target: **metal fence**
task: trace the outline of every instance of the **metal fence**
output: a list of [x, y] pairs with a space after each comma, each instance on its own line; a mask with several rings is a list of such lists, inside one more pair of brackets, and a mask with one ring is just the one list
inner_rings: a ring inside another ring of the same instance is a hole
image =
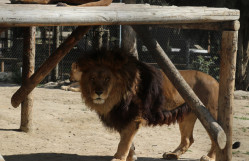
[[[221, 35], [220, 32], [197, 30], [186, 30], [172, 29], [160, 27], [154, 27], [150, 30], [171, 59], [178, 69], [191, 69], [200, 70], [209, 74], [218, 79], [219, 71], [219, 55]], [[122, 42], [121, 30], [120, 26], [104, 26], [100, 27], [95, 27], [89, 31], [79, 43], [71, 50], [69, 54], [65, 56], [58, 66], [58, 80], [64, 80], [69, 78], [70, 67], [72, 62], [74, 61], [87, 51], [97, 47], [100, 45], [108, 48], [112, 48], [115, 46], [119, 46]], [[1, 73], [12, 73], [12, 80], [16, 83], [21, 83], [22, 55], [22, 43], [23, 35], [22, 28], [12, 28], [0, 34], [0, 51]], [[67, 36], [76, 28], [71, 26], [69, 27], [37, 27], [36, 32], [36, 55], [35, 59], [36, 67], [37, 69], [51, 53], [52, 54], [56, 47], [67, 38]], [[138, 37], [137, 50], [138, 48], [139, 59], [144, 62], [157, 65], [143, 44]], [[51, 74], [41, 83], [45, 83], [52, 80]], [[2, 78], [0, 76], [0, 81], [10, 81], [10, 79]]]

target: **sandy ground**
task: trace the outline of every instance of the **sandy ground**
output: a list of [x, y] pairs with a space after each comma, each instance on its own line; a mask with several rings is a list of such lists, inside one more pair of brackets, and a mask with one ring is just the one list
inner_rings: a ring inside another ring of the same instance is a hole
[[[0, 90], [1, 94], [0, 99], [0, 154], [4, 157], [6, 161], [110, 161], [116, 150], [119, 138], [117, 133], [109, 131], [103, 127], [95, 113], [87, 109], [82, 102], [80, 97], [80, 93], [65, 91], [58, 89], [37, 88], [33, 91], [35, 100], [33, 111], [33, 133], [18, 132], [20, 124], [20, 107], [14, 109], [9, 102], [12, 95], [18, 88], [18, 86], [6, 84], [0, 84]], [[139, 161], [161, 161], [162, 155], [166, 151], [171, 151], [178, 146], [180, 138], [178, 125], [165, 126], [152, 128], [142, 128], [137, 134], [135, 139], [136, 151]], [[241, 147], [233, 151], [233, 160], [238, 161], [249, 161], [249, 92], [236, 92], [234, 118], [233, 141], [241, 141]], [[182, 156], [182, 160], [198, 160], [202, 155], [206, 154], [210, 146], [210, 141], [204, 129], [198, 120], [194, 132], [195, 142], [187, 152]]]

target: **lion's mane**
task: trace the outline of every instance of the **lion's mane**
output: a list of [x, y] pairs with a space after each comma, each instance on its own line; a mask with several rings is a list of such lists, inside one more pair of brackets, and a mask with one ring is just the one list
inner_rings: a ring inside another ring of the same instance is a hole
[[94, 69], [97, 65], [99, 67], [101, 66], [106, 67], [111, 70], [116, 80], [112, 91], [104, 104], [102, 105], [87, 103], [88, 99], [87, 95], [84, 90], [84, 84], [89, 84], [89, 82], [82, 80], [89, 80], [82, 78], [80, 82], [82, 95], [90, 109], [97, 111], [98, 108], [107, 108], [109, 109], [107, 113], [103, 113], [97, 112], [104, 125], [110, 128], [120, 131], [132, 121], [138, 118], [138, 117], [146, 120], [147, 124], [152, 126], [156, 125], [169, 124], [182, 120], [183, 115], [191, 110], [185, 104], [171, 111], [164, 110], [165, 100], [163, 93], [163, 80], [162, 73], [154, 67], [139, 61], [128, 52], [118, 49], [111, 51], [103, 49], [101, 50], [92, 52], [85, 54], [82, 58], [78, 60], [78, 63], [82, 72], [82, 77], [85, 76], [84, 72], [86, 72], [90, 69]]

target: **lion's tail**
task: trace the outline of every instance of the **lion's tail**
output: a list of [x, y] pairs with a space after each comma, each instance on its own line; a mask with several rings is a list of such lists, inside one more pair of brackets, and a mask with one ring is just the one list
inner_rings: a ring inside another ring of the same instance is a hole
[[191, 110], [191, 109], [186, 103], [172, 110], [168, 111], [163, 111], [164, 120], [163, 120], [162, 124], [166, 124], [169, 125], [173, 123], [173, 124], [177, 122], [179, 122], [183, 120], [185, 115], [189, 113]]

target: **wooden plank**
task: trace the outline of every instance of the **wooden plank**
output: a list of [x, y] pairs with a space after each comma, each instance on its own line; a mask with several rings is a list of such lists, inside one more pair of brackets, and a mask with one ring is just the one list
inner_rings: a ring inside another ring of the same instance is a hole
[[237, 49], [238, 31], [223, 31], [222, 36], [221, 58], [220, 67], [220, 79], [219, 98], [218, 119], [218, 121], [225, 131], [227, 136], [227, 141], [225, 149], [221, 150], [217, 148], [217, 161], [231, 161], [232, 159], [232, 137], [233, 115], [233, 99], [235, 79], [236, 61]]
[[89, 26], [80, 26], [72, 32], [72, 34], [61, 44], [59, 48], [57, 48], [55, 52], [49, 56], [49, 57], [33, 75], [27, 80], [22, 85], [11, 98], [11, 103], [13, 107], [18, 107], [20, 104], [31, 91], [37, 86], [60, 61], [78, 42], [88, 31], [91, 27]]
[[133, 28], [142, 40], [158, 64], [178, 91], [179, 93], [184, 99], [194, 112], [212, 138], [222, 150], [225, 147], [226, 143], [226, 134], [207, 109], [189, 86], [181, 75], [163, 50], [155, 39], [151, 36], [149, 31], [146, 27], [137, 25], [132, 27]]
[[1, 61], [1, 72], [4, 72], [4, 61]]
[[195, 23], [179, 24], [174, 24], [162, 25], [157, 26], [159, 27], [174, 28], [187, 29], [191, 29], [208, 30], [216, 30], [221, 31], [225, 30], [229, 31], [238, 31], [240, 27], [240, 25], [239, 21], [228, 21], [226, 22], [219, 22], [203, 23]]
[[101, 7], [57, 7], [54, 5], [45, 5], [23, 4], [4, 4], [0, 6], [0, 26], [6, 27], [11, 26], [63, 26], [86, 25], [113, 25], [136, 24], [162, 24], [185, 23], [198, 23], [217, 22], [239, 20], [239, 10], [235, 10], [224, 8], [191, 7], [162, 6], [152, 6], [144, 4], [113, 4], [109, 6]]
[[[22, 84], [28, 83], [29, 79], [34, 72], [35, 66], [35, 38], [36, 28], [34, 27], [27, 27], [22, 30], [24, 30], [24, 34], [23, 53], [23, 61], [22, 80]], [[33, 96], [32, 91], [31, 93], [27, 95], [27, 96], [24, 100], [21, 105], [21, 121], [20, 130], [26, 132], [31, 132], [32, 130], [33, 118], [32, 120], [33, 106]]]

